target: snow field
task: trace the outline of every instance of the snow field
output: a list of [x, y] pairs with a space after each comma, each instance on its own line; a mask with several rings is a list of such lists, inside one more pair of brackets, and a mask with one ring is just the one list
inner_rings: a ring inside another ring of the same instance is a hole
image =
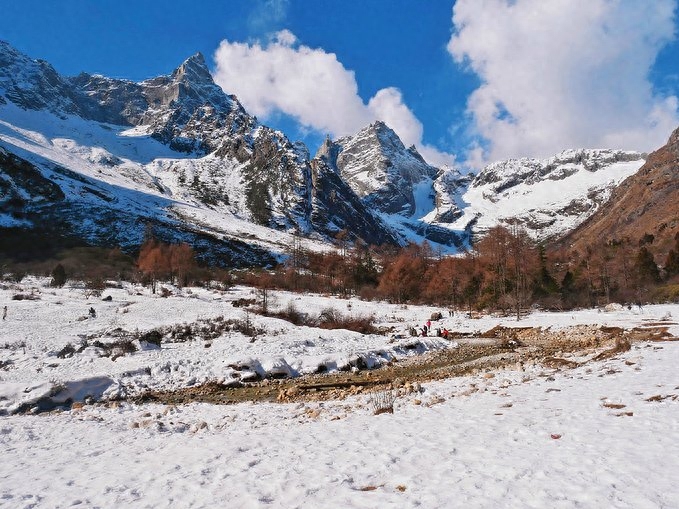
[[[533, 364], [423, 384], [421, 391], [397, 396], [393, 414], [373, 415], [368, 394], [337, 401], [280, 404], [248, 403], [223, 406], [196, 403], [179, 407], [122, 403], [76, 404], [68, 411], [0, 416], [0, 507], [357, 507], [605, 507], [636, 508], [677, 507], [679, 491], [673, 476], [679, 465], [679, 379], [676, 374], [679, 342], [642, 342], [613, 358], [562, 371]], [[282, 358], [288, 366], [314, 365], [311, 359], [326, 357], [337, 363], [359, 351], [389, 349], [396, 356], [398, 339], [294, 326], [280, 320], [249, 315], [267, 334], [253, 343], [242, 334], [229, 332], [206, 349], [202, 341], [162, 344], [162, 348], [142, 350], [113, 360], [90, 352], [59, 360], [53, 352], [87, 334], [102, 335], [117, 328], [138, 331], [217, 317], [242, 318], [245, 311], [230, 304], [236, 299], [257, 297], [252, 289], [238, 286], [225, 292], [198, 288], [172, 289], [174, 295], [163, 298], [140, 287], [111, 288], [96, 298], [74, 284], [60, 289], [46, 287], [47, 280], [26, 278], [21, 284], [2, 283], [0, 306], [8, 305], [8, 317], [0, 323], [0, 345], [26, 344], [0, 348], [0, 403], [5, 410], [22, 399], [27, 388], [62, 383], [81, 396], [97, 387], [102, 399], [110, 386], [178, 388], [201, 382], [201, 377], [226, 376], [229, 363], [251, 359], [270, 370]], [[299, 309], [314, 314], [330, 306], [344, 313], [373, 314], [378, 325], [393, 325], [395, 336], [423, 323], [436, 308], [337, 299], [272, 291], [272, 305], [284, 309], [291, 299]], [[533, 313], [517, 324], [557, 328], [580, 324], [598, 324], [631, 328], [679, 316], [677, 304], [628, 309], [614, 306], [612, 311], [586, 310], [569, 313]], [[471, 320], [458, 315], [442, 319], [441, 325], [457, 331], [485, 331], [498, 324], [517, 325], [514, 319], [489, 316]], [[38, 300], [13, 300], [16, 294], [34, 295]], [[97, 318], [86, 318], [89, 307], [96, 308]]]

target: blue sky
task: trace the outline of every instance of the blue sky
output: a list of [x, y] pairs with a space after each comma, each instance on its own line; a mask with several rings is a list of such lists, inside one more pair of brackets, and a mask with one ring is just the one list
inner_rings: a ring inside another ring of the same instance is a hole
[[337, 0], [168, 0], [162, 1], [98, 0], [26, 0], [4, 3], [0, 20], [0, 37], [32, 57], [48, 60], [65, 76], [83, 71], [136, 80], [167, 74], [194, 52], [203, 52], [218, 84], [235, 95], [263, 122], [283, 130], [293, 139], [304, 139], [313, 152], [324, 135], [335, 137], [351, 134], [375, 119], [385, 120], [409, 144], [415, 144], [430, 162], [478, 166], [501, 158], [527, 156], [545, 157], [571, 147], [607, 147], [647, 151], [661, 146], [678, 123], [679, 47], [675, 37], [677, 0], [427, 0], [370, 0], [341, 2]]

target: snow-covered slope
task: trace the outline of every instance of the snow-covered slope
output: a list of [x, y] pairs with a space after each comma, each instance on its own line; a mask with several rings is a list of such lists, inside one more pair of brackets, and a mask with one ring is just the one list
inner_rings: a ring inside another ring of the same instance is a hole
[[503, 161], [491, 164], [481, 171], [461, 196], [461, 215], [450, 225], [456, 229], [468, 229], [478, 235], [497, 225], [515, 220], [526, 227], [530, 234], [538, 240], [560, 235], [574, 228], [594, 213], [609, 197], [613, 188], [638, 170], [644, 164], [645, 154], [615, 150], [568, 150], [548, 159], [542, 160], [526, 158]]
[[[138, 245], [148, 222], [154, 224], [158, 234], [171, 240], [188, 240], [205, 248], [218, 247], [215, 257], [226, 257], [225, 263], [269, 263], [289, 245], [292, 232], [327, 242], [346, 224], [351, 224], [350, 236], [371, 243], [400, 242], [390, 228], [356, 198], [348, 186], [336, 188], [331, 196], [318, 191], [324, 182], [323, 176], [313, 176], [308, 151], [302, 144], [293, 144], [281, 133], [260, 124], [244, 110], [235, 97], [226, 95], [214, 82], [201, 54], [190, 57], [169, 76], [162, 76], [139, 83], [85, 74], [72, 78], [61, 77], [49, 64], [26, 57], [4, 42], [0, 46], [0, 149], [9, 166], [0, 166], [0, 202], [6, 211], [0, 218], [5, 226], [28, 227], [45, 220], [61, 224], [66, 233], [97, 243], [115, 243], [125, 246]], [[26, 171], [62, 189], [57, 201], [45, 197], [40, 211], [30, 199], [33, 192], [18, 177]], [[357, 203], [348, 216], [331, 205], [338, 200]]]

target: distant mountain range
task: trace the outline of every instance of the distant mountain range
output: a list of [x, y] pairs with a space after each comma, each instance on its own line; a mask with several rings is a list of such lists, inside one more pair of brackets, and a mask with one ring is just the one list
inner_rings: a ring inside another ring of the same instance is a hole
[[313, 159], [304, 144], [291, 142], [284, 134], [261, 124], [245, 110], [236, 97], [225, 93], [214, 82], [202, 55], [196, 53], [170, 74], [138, 83], [83, 73], [74, 77], [62, 77], [48, 62], [32, 59], [0, 40], [0, 228], [7, 232], [38, 231], [46, 235], [75, 237], [94, 245], [119, 245], [128, 250], [138, 246], [150, 227], [160, 239], [190, 242], [205, 259], [230, 266], [265, 265], [279, 261], [297, 238], [311, 250], [325, 250], [341, 231], [351, 240], [374, 244], [402, 245], [426, 240], [444, 252], [454, 253], [491, 227], [514, 219], [525, 225], [536, 239], [554, 239], [565, 235], [597, 212], [623, 180], [635, 174], [645, 162], [645, 154], [607, 150], [569, 150], [547, 160], [523, 159], [492, 163], [476, 175], [453, 168], [437, 168], [427, 163], [414, 147], [406, 147], [393, 130], [377, 121], [352, 136], [325, 141]]

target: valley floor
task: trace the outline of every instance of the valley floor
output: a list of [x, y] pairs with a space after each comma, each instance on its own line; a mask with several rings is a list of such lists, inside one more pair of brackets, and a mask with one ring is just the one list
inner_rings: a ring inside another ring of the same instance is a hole
[[[332, 305], [346, 313], [370, 314], [389, 334], [368, 336], [293, 326], [279, 320], [247, 315], [264, 332], [254, 340], [232, 330], [208, 341], [200, 338], [165, 344], [159, 350], [140, 343], [141, 350], [113, 359], [91, 344], [96, 337], [104, 343], [124, 331], [143, 332], [176, 324], [242, 318], [244, 311], [231, 302], [255, 294], [245, 287], [222, 292], [202, 289], [174, 289], [168, 298], [151, 295], [145, 289], [125, 286], [104, 293], [113, 297], [106, 302], [75, 286], [54, 290], [38, 279], [0, 288], [0, 308], [8, 306], [7, 318], [0, 323], [0, 410], [0, 507], [519, 507], [678, 507], [679, 491], [674, 475], [679, 465], [679, 379], [675, 370], [679, 357], [679, 328], [671, 317], [679, 315], [679, 305], [556, 313], [533, 313], [517, 324], [512, 318], [445, 316], [439, 324], [464, 335], [455, 342], [407, 336], [408, 328], [421, 325], [435, 309], [276, 293], [276, 305], [284, 308], [292, 301], [311, 314]], [[541, 334], [520, 336], [523, 346], [499, 353], [506, 361], [493, 366], [478, 364], [462, 373], [395, 382], [393, 413], [374, 414], [376, 392], [355, 391], [330, 397], [301, 397], [283, 391], [282, 403], [262, 401], [220, 405], [193, 401], [185, 404], [131, 403], [136, 393], [185, 391], [221, 377], [222, 384], [257, 373], [263, 377], [289, 370], [295, 377], [325, 367], [330, 371], [352, 367], [352, 362], [403, 364], [497, 342], [498, 338], [478, 337], [495, 327], [543, 327], [542, 336], [559, 336], [559, 346], [540, 359], [510, 357], [539, 343]], [[56, 402], [68, 396], [75, 402], [66, 409], [31, 414], [48, 395]], [[90, 343], [81, 351], [63, 359], [56, 354], [77, 341]], [[615, 338], [632, 337], [630, 348], [613, 351]], [[87, 317], [88, 307], [96, 307], [96, 317]], [[567, 348], [570, 337], [581, 348]], [[34, 296], [15, 301], [15, 295]], [[13, 413], [22, 406], [28, 413]]]

